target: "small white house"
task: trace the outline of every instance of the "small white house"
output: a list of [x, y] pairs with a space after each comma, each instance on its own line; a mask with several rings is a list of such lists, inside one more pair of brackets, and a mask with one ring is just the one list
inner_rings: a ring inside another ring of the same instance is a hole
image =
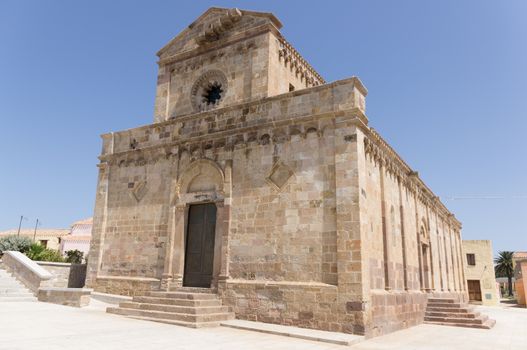
[[64, 255], [66, 251], [72, 250], [76, 249], [83, 252], [85, 258], [87, 255], [89, 250], [92, 233], [93, 218], [88, 218], [83, 220], [78, 221], [72, 224], [71, 228], [71, 232], [68, 236], [63, 236], [61, 242], [61, 253]]

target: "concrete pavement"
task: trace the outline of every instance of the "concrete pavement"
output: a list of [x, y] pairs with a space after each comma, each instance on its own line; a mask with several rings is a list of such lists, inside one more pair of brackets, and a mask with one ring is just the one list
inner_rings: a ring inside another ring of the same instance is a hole
[[396, 349], [459, 350], [518, 350], [527, 348], [527, 309], [493, 307], [480, 307], [481, 311], [498, 320], [496, 326], [490, 330], [473, 329], [428, 325], [422, 325], [369, 340], [350, 347], [304, 340], [281, 336], [222, 327], [215, 328], [193, 329], [164, 324], [131, 319], [105, 313], [104, 308], [108, 305], [92, 300], [91, 306], [81, 309], [45, 303], [5, 302], [0, 305], [0, 349], [12, 350], [47, 349], [59, 350], [66, 349], [114, 350], [197, 349], [203, 350], [212, 349], [341, 349], [346, 348], [368, 350]]

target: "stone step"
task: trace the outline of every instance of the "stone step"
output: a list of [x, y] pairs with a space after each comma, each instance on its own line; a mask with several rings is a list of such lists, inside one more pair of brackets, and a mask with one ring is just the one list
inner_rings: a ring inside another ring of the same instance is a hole
[[202, 322], [217, 322], [231, 319], [235, 318], [233, 313], [218, 313], [202, 315], [196, 315], [180, 313], [164, 312], [160, 311], [144, 310], [128, 308], [114, 307], [107, 308], [107, 312], [127, 316], [133, 316], [146, 317], [166, 320], [170, 320], [199, 323]]
[[474, 312], [475, 308], [470, 306], [465, 306], [457, 308], [434, 307], [432, 307], [428, 306], [426, 310], [432, 312], [448, 312], [465, 313], [469, 313]]
[[482, 324], [469, 324], [465, 323], [445, 322], [425, 321], [425, 323], [430, 324], [440, 325], [447, 326], [464, 327], [469, 328], [490, 329], [495, 325], [496, 321], [492, 319], [488, 319]]
[[455, 303], [455, 301], [454, 299], [446, 298], [428, 298], [428, 303]]
[[153, 318], [149, 317], [133, 316], [125, 316], [127, 317], [135, 319], [154, 322], [170, 324], [175, 325], [192, 328], [196, 328], [215, 327], [220, 326], [220, 322], [199, 322], [199, 323], [179, 321], [164, 319]]
[[425, 316], [424, 320], [426, 321], [433, 322], [448, 323], [465, 324], [482, 324], [486, 322], [488, 320], [488, 316], [484, 315], [480, 315], [480, 316], [474, 318], [462, 317], [456, 318], [458, 317], [439, 317]]
[[219, 299], [201, 300], [186, 299], [170, 298], [166, 298], [146, 296], [134, 296], [132, 300], [134, 302], [140, 303], [159, 304], [169, 305], [184, 306], [204, 307], [209, 306], [221, 306], [222, 304]]
[[425, 316], [435, 317], [454, 318], [475, 318], [481, 315], [480, 314], [479, 312], [464, 313], [462, 312], [434, 312], [428, 309], [427, 309], [425, 313]]
[[189, 287], [170, 287], [169, 291], [172, 292], [194, 293], [196, 293], [215, 294], [215, 291], [210, 288]]
[[427, 307], [439, 307], [452, 309], [456, 309], [465, 307], [465, 305], [458, 303], [430, 303], [430, 301], [427, 305]]
[[217, 299], [217, 295], [215, 294], [200, 293], [178, 292], [169, 292], [155, 291], [151, 291], [144, 294], [147, 296], [166, 298], [186, 299], [197, 300], [213, 300]]
[[191, 314], [200, 315], [220, 313], [229, 313], [229, 307], [225, 306], [211, 306], [201, 307], [183, 306], [179, 306], [160, 304], [139, 303], [135, 302], [123, 302], [119, 304], [119, 307], [124, 308], [129, 308], [145, 310], [161, 311], [165, 312], [178, 313]]

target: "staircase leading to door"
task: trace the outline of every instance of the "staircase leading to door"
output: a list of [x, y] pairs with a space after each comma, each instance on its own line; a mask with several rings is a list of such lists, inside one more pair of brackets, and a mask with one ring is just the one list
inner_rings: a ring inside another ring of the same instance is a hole
[[166, 292], [162, 291], [150, 291], [141, 296], [134, 296], [131, 302], [121, 302], [118, 307], [108, 307], [106, 312], [134, 318], [195, 328], [218, 326], [221, 321], [229, 320], [234, 318], [234, 313], [230, 311], [229, 307], [223, 306], [221, 301], [217, 295], [211, 289], [182, 287], [175, 290]]
[[37, 300], [33, 293], [7, 271], [2, 267], [0, 262], [0, 302], [13, 301], [35, 301]]
[[425, 315], [425, 323], [431, 324], [446, 325], [462, 327], [489, 329], [495, 325], [495, 320], [489, 319], [488, 316], [482, 314], [474, 310], [474, 307], [459, 302], [453, 299], [443, 298], [430, 298], [429, 297]]

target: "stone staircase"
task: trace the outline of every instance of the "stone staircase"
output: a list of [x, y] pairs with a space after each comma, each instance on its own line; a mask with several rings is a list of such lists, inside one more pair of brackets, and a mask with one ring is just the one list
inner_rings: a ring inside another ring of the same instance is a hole
[[492, 328], [495, 324], [495, 320], [489, 319], [488, 316], [484, 315], [479, 312], [475, 311], [474, 307], [458, 302], [453, 299], [443, 298], [430, 298], [429, 297], [424, 319], [425, 323], [432, 324], [486, 329]]
[[221, 301], [217, 295], [211, 289], [182, 287], [175, 290], [166, 292], [162, 291], [150, 291], [141, 296], [134, 296], [131, 302], [121, 302], [118, 307], [108, 307], [106, 312], [134, 318], [195, 328], [219, 326], [221, 321], [234, 319], [234, 313], [230, 311], [229, 307], [223, 306]]
[[0, 263], [0, 302], [26, 301], [37, 301], [37, 300], [33, 293], [7, 271], [3, 267]]

